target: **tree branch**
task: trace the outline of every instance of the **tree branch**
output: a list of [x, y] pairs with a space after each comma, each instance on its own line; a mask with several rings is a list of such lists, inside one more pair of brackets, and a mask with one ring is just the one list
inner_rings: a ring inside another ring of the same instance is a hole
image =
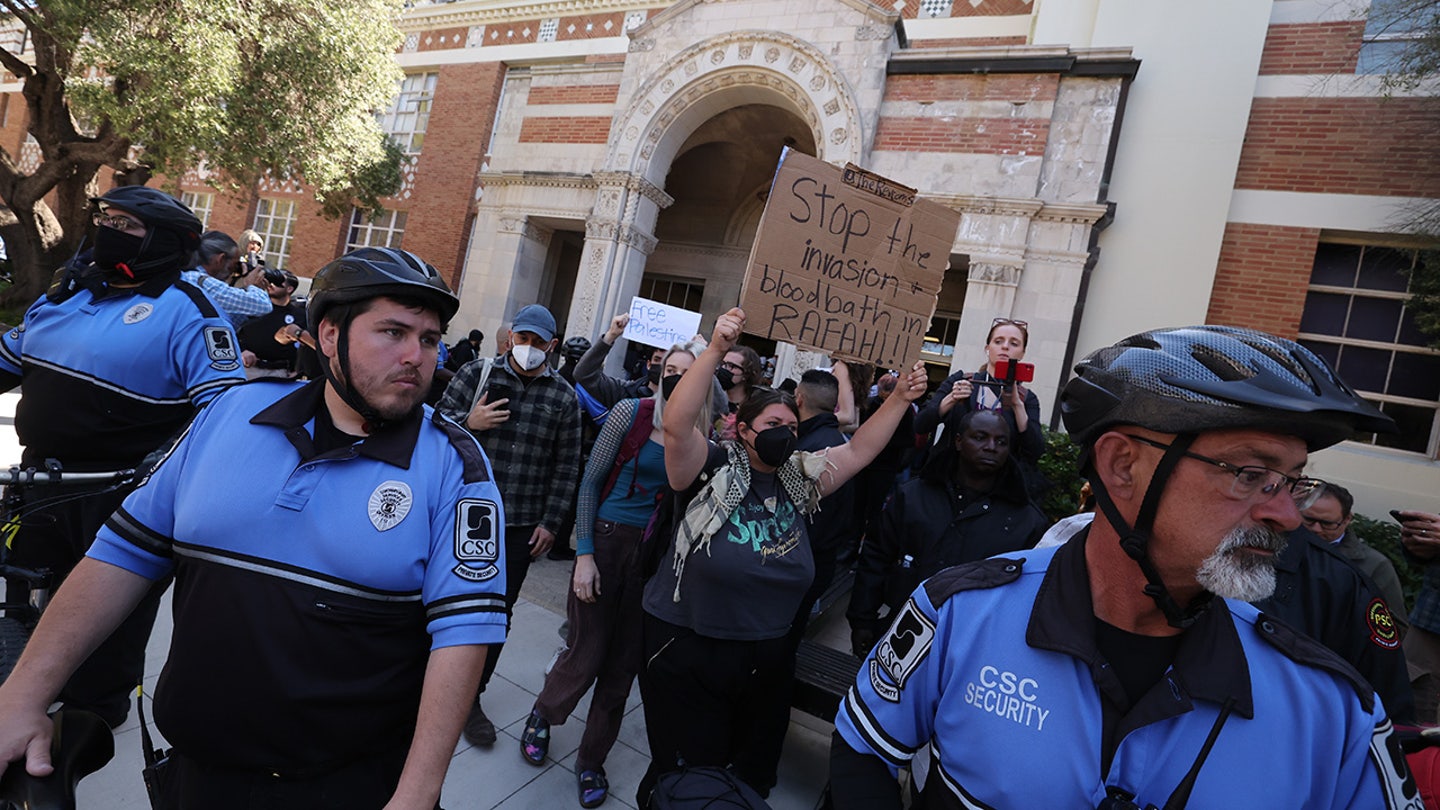
[[15, 2], [14, 0], [0, 0], [0, 6], [20, 20], [25, 27], [33, 32], [39, 23], [31, 16], [25, 4]]
[[0, 65], [13, 74], [22, 79], [27, 79], [34, 74], [34, 69], [27, 63], [22, 60], [17, 56], [0, 47]]

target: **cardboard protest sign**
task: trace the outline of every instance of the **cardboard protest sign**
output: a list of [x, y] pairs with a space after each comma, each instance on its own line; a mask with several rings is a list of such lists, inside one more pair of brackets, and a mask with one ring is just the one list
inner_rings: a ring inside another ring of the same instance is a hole
[[683, 309], [637, 296], [633, 300], [629, 311], [630, 318], [626, 326], [623, 337], [628, 340], [659, 348], [668, 349], [673, 345], [691, 340], [698, 332], [701, 317], [700, 313]]
[[933, 202], [916, 198], [916, 191], [849, 164], [843, 169], [787, 148], [783, 153], [759, 227], [742, 290], [741, 305], [747, 316], [746, 331], [847, 359], [857, 359], [890, 368], [905, 368], [916, 360], [935, 306], [959, 222], [959, 213]]

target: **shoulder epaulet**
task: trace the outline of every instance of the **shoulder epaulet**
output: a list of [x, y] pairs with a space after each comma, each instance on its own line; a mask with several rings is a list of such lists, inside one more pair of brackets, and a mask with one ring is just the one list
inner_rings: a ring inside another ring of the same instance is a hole
[[1351, 664], [1323, 644], [1296, 630], [1277, 618], [1262, 613], [1254, 620], [1255, 631], [1266, 641], [1288, 658], [1300, 664], [1324, 670], [1350, 684], [1360, 698], [1363, 707], [1367, 713], [1373, 711], [1375, 700], [1375, 691]]
[[470, 484], [489, 480], [489, 473], [483, 453], [478, 443], [470, 433], [454, 421], [443, 415], [438, 409], [433, 412], [432, 423], [443, 432], [462, 459], [463, 469], [462, 474], [464, 483]]
[[937, 609], [954, 594], [964, 591], [988, 589], [1010, 584], [1016, 581], [1022, 573], [1025, 557], [1013, 559], [1000, 557], [954, 566], [943, 570], [925, 582], [926, 595]]
[[191, 284], [183, 282], [176, 282], [170, 286], [188, 297], [196, 306], [204, 318], [219, 318], [221, 315], [211, 299], [197, 287]]

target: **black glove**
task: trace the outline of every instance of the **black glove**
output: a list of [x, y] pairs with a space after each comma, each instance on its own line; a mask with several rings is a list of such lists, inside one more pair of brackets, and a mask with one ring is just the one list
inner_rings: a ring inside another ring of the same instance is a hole
[[861, 659], [867, 656], [877, 641], [884, 628], [881, 624], [875, 621], [852, 620], [851, 641], [853, 655]]

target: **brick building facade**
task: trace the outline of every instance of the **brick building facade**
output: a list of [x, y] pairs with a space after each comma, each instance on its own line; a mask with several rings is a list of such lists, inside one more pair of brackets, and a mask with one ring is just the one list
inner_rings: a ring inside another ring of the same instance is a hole
[[[231, 232], [257, 226], [278, 262], [306, 276], [348, 245], [393, 244], [415, 251], [445, 271], [463, 295], [454, 333], [477, 327], [492, 335], [523, 304], [549, 304], [567, 334], [593, 336], [637, 293], [702, 310], [705, 328], [735, 300], [776, 159], [786, 145], [836, 163], [855, 162], [962, 212], [927, 351], [935, 375], [979, 365], [984, 333], [996, 315], [1026, 319], [1046, 421], [1070, 364], [1088, 350], [1144, 328], [1200, 321], [1250, 326], [1301, 339], [1333, 359], [1357, 387], [1392, 411], [1407, 429], [1401, 438], [1355, 443], [1317, 457], [1315, 470], [1355, 487], [1370, 513], [1393, 506], [1440, 507], [1440, 353], [1423, 348], [1403, 309], [1405, 288], [1390, 269], [1414, 258], [1418, 243], [1393, 230], [1405, 209], [1440, 197], [1440, 107], [1433, 85], [1384, 97], [1373, 64], [1387, 37], [1368, 29], [1365, 0], [1224, 0], [1182, 8], [1140, 0], [1041, 3], [1024, 0], [684, 0], [674, 3], [613, 0], [415, 2], [402, 19], [404, 84], [384, 123], [413, 157], [403, 189], [380, 219], [324, 220], [302, 189], [275, 184], [239, 199], [216, 195], [193, 173], [181, 185], [212, 226]], [[0, 95], [0, 144], [23, 156], [23, 104]], [[783, 346], [774, 348], [786, 370], [812, 361]]]

